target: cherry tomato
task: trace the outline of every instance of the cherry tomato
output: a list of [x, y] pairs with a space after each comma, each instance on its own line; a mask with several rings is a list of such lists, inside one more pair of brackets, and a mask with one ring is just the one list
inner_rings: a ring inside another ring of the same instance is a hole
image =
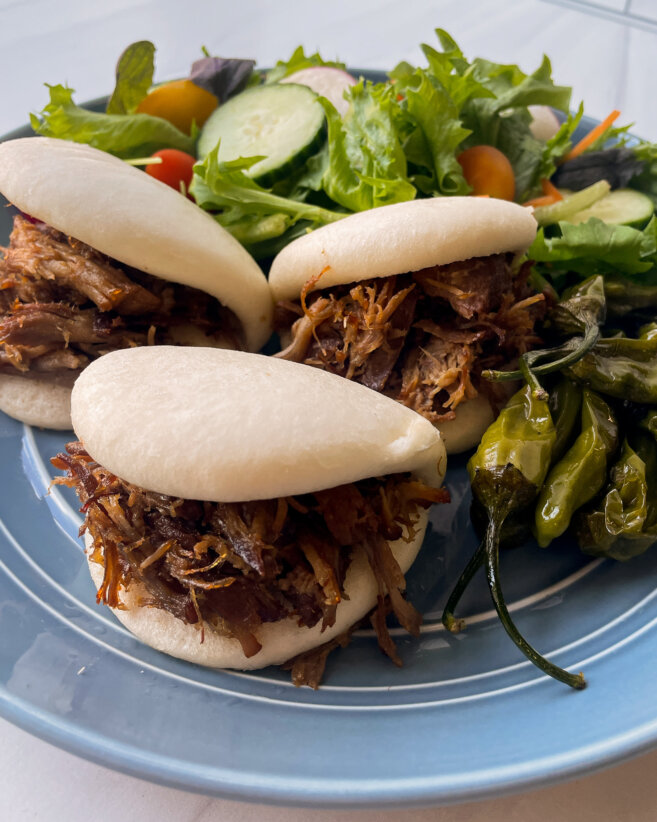
[[149, 164], [145, 166], [146, 173], [177, 190], [181, 190], [181, 182], [183, 183], [187, 192], [193, 176], [193, 166], [197, 160], [192, 156], [177, 149], [163, 149], [154, 153], [152, 157], [161, 158], [161, 163]]
[[475, 195], [487, 195], [498, 199], [513, 200], [515, 193], [515, 176], [510, 162], [502, 152], [492, 146], [484, 145], [478, 145], [466, 150], [458, 155], [457, 159], [463, 170], [464, 177], [473, 190], [471, 193]]
[[191, 80], [183, 79], [166, 83], [151, 90], [141, 102], [137, 108], [137, 112], [144, 113], [163, 118], [185, 133], [190, 134], [193, 120], [200, 129], [219, 103], [216, 96], [194, 84]]

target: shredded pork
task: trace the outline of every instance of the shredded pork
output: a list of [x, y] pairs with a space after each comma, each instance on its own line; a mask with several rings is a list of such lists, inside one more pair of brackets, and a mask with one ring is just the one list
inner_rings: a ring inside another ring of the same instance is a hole
[[532, 293], [527, 284], [529, 263], [514, 272], [511, 255], [498, 254], [426, 269], [409, 274], [366, 280], [351, 285], [315, 290], [321, 279], [313, 278], [306, 285], [298, 302], [279, 302], [276, 313], [276, 328], [283, 335], [291, 331], [291, 343], [277, 356], [318, 367], [359, 382], [396, 399], [436, 423], [454, 418], [454, 410], [462, 401], [473, 398], [481, 390], [491, 390], [480, 382], [481, 370], [507, 364], [540, 342], [534, 327], [544, 310], [543, 295]]
[[[388, 607], [411, 634], [418, 634], [421, 617], [404, 596], [405, 581], [388, 541], [414, 538], [419, 508], [449, 500], [448, 494], [402, 474], [364, 481], [302, 496], [240, 503], [205, 502], [177, 499], [143, 490], [120, 479], [93, 461], [77, 441], [51, 460], [55, 467], [67, 473], [54, 482], [75, 487], [86, 518], [82, 527], [93, 539], [92, 560], [104, 566], [104, 577], [96, 598], [111, 607], [121, 608], [121, 592], [140, 582], [146, 592], [142, 605], [164, 609], [186, 623], [198, 626], [201, 642], [205, 625], [239, 641], [247, 658], [261, 650], [256, 636], [259, 625], [293, 616], [300, 627], [322, 624], [322, 630], [335, 624], [337, 606], [344, 597], [344, 582], [354, 548], [364, 549], [377, 582], [378, 592], [374, 621], [380, 645], [396, 664], [401, 664], [385, 622]], [[294, 684], [318, 684], [328, 648], [309, 655], [292, 667]], [[339, 638], [329, 644], [334, 648], [344, 640]]]
[[224, 343], [233, 348], [243, 348], [239, 324], [235, 316], [214, 298], [196, 289], [163, 280], [114, 261], [75, 239], [19, 215], [15, 217], [10, 242], [0, 262], [0, 373], [73, 378], [93, 359], [115, 349], [151, 344], [177, 342], [176, 331], [193, 326], [206, 335], [209, 345]]

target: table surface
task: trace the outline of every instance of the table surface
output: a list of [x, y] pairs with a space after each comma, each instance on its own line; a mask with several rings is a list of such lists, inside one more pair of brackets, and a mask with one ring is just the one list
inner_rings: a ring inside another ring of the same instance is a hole
[[[599, 119], [615, 108], [621, 109], [623, 122], [635, 122], [634, 132], [657, 141], [657, 108], [652, 101], [653, 70], [657, 69], [657, 34], [582, 12], [575, 0], [569, 0], [569, 8], [538, 0], [472, 0], [456, 3], [445, 0], [418, 0], [401, 5], [390, 0], [332, 0], [331, 4], [307, 0], [242, 0], [238, 3], [215, 0], [195, 0], [185, 4], [171, 0], [108, 0], [100, 5], [81, 0], [0, 0], [0, 67], [3, 76], [0, 134], [26, 123], [28, 112], [41, 110], [47, 97], [43, 83], [65, 82], [76, 90], [76, 100], [85, 100], [111, 91], [115, 60], [127, 43], [146, 38], [157, 44], [157, 80], [184, 75], [204, 44], [212, 54], [255, 58], [260, 66], [288, 56], [297, 45], [362, 68], [387, 68], [401, 60], [422, 63], [420, 42], [434, 42], [433, 28], [448, 29], [468, 56], [482, 56], [496, 61], [517, 63], [527, 71], [535, 70], [544, 52], [550, 56], [556, 81], [574, 87], [573, 103], [585, 100], [587, 114]], [[657, 804], [657, 752], [583, 779], [526, 794], [457, 807], [384, 812], [283, 809], [230, 802], [186, 793], [147, 783], [82, 760], [51, 746], [0, 720], [0, 819], [10, 821], [87, 822], [88, 818], [151, 821], [171, 818], [178, 822], [311, 820], [429, 822], [567, 820], [606, 822], [652, 822]], [[631, 12], [655, 17], [654, 0], [632, 0]], [[615, 13], [624, 10], [626, 0], [598, 0], [597, 5]]]

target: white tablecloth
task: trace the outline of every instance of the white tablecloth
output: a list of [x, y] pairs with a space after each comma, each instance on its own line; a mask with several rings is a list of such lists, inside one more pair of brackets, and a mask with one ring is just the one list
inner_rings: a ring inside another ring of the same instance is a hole
[[[184, 75], [204, 44], [215, 55], [253, 57], [263, 66], [289, 55], [297, 44], [357, 67], [387, 68], [403, 59], [421, 63], [420, 42], [434, 42], [433, 28], [446, 28], [468, 55], [519, 63], [527, 71], [535, 70], [544, 52], [551, 56], [556, 81], [574, 86], [574, 103], [584, 98], [588, 115], [601, 118], [614, 108], [622, 109], [624, 122], [635, 122], [634, 132], [657, 141], [657, 111], [653, 94], [657, 39], [656, 35], [535, 0], [414, 0], [402, 4], [388, 0], [333, 0], [329, 4], [302, 0], [191, 1], [115, 0], [95, 4], [85, 0], [0, 0], [0, 67], [1, 73], [0, 134], [25, 123], [29, 112], [41, 110], [48, 96], [42, 84], [65, 82], [76, 90], [79, 102], [110, 91], [116, 58], [128, 42], [150, 38], [157, 46], [157, 80]], [[449, 822], [530, 822], [556, 819], [583, 822], [652, 822], [657, 814], [657, 752], [584, 779], [518, 796], [451, 808], [381, 812], [284, 809], [235, 803], [193, 795], [151, 784], [90, 764], [55, 748], [0, 720], [0, 818], [3, 822], [116, 820], [207, 822], [214, 820], [289, 822], [305, 820]], [[634, 0], [648, 13], [655, 14], [654, 0]], [[624, 1], [604, 0], [601, 5], [622, 9]]]

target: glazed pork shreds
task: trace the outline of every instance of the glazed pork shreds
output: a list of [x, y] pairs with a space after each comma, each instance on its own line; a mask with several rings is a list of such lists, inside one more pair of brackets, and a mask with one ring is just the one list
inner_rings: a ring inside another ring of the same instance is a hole
[[354, 547], [364, 549], [378, 585], [377, 630], [380, 645], [400, 664], [384, 621], [387, 606], [410, 633], [419, 632], [420, 616], [404, 597], [405, 580], [387, 540], [414, 538], [418, 508], [449, 500], [448, 494], [402, 474], [367, 480], [301, 496], [240, 503], [206, 502], [178, 499], [142, 490], [121, 480], [92, 460], [80, 443], [69, 443], [51, 462], [67, 475], [54, 481], [76, 488], [85, 517], [82, 529], [93, 537], [92, 559], [105, 567], [97, 600], [113, 607], [121, 608], [121, 591], [139, 582], [146, 593], [142, 605], [162, 608], [187, 623], [199, 625], [201, 642], [206, 625], [238, 640], [247, 658], [261, 650], [256, 635], [259, 625], [293, 616], [300, 626], [334, 625], [337, 606], [344, 596], [344, 582]]
[[476, 396], [479, 390], [490, 390], [479, 377], [483, 369], [505, 365], [540, 342], [533, 327], [544, 311], [544, 297], [528, 288], [529, 262], [514, 271], [512, 255], [501, 254], [433, 267], [416, 272], [313, 291], [321, 280], [314, 278], [305, 285], [299, 302], [280, 302], [276, 310], [276, 330], [293, 333], [290, 344], [277, 356], [322, 368], [387, 394], [435, 422], [452, 419], [458, 403]]
[[160, 279], [111, 260], [90, 247], [45, 225], [16, 215], [9, 244], [0, 263], [0, 373], [18, 373], [25, 375], [76, 376], [92, 359], [116, 349], [158, 343], [176, 342], [176, 328], [193, 326], [206, 334], [209, 345], [223, 341], [235, 348], [243, 347], [237, 318], [214, 298], [196, 289]]

